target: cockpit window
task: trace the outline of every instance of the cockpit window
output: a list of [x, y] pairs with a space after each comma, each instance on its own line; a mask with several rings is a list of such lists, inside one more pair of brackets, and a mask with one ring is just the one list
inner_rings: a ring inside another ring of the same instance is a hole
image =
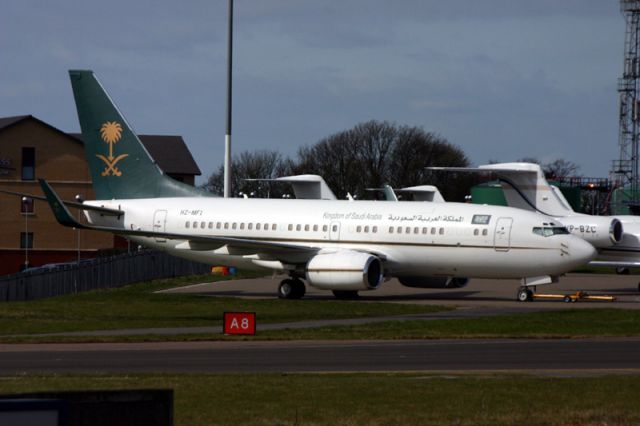
[[533, 233], [541, 236], [548, 237], [555, 235], [562, 235], [569, 234], [569, 230], [565, 227], [557, 226], [546, 226], [542, 227], [533, 227]]

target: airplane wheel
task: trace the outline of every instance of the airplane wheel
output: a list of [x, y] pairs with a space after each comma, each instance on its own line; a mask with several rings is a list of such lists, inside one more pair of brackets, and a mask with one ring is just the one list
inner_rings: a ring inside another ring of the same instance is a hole
[[281, 299], [299, 299], [303, 297], [305, 293], [306, 289], [304, 284], [301, 280], [297, 279], [284, 279], [280, 284], [278, 290], [278, 297]]
[[333, 290], [332, 292], [337, 299], [355, 299], [359, 298], [358, 291], [350, 290]]
[[306, 291], [306, 287], [303, 281], [299, 279], [294, 279], [290, 281], [292, 281], [293, 289], [292, 299], [299, 299], [303, 297], [305, 295]]
[[629, 275], [630, 273], [630, 272], [629, 268], [622, 267], [618, 267], [617, 269], [616, 267], [616, 274], [621, 275]]
[[563, 300], [565, 303], [569, 303], [573, 301], [572, 300], [570, 296], [566, 295], [567, 296], [564, 296]]
[[293, 294], [295, 290], [294, 289], [295, 285], [294, 284], [294, 280], [288, 279], [284, 279], [286, 280], [282, 280], [278, 288], [278, 297], [281, 299], [291, 299]]
[[518, 291], [517, 296], [517, 300], [521, 302], [532, 301], [533, 299], [533, 292], [527, 288], [525, 287], [521, 287]]

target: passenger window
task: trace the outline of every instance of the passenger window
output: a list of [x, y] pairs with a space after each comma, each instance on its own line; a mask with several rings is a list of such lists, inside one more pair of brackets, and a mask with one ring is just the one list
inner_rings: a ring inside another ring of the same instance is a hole
[[398, 234], [401, 234], [402, 232], [402, 227], [398, 226], [397, 229], [396, 228]]
[[377, 226], [373, 226], [372, 231], [373, 233], [377, 233], [378, 229]]
[[362, 229], [362, 228], [361, 226], [357, 226], [356, 231], [357, 233], [361, 233]]
[[293, 231], [293, 226], [294, 225], [290, 224], [288, 226], [288, 231]]
[[431, 229], [431, 235], [435, 235], [436, 233], [436, 228], [434, 227], [432, 228]]
[[483, 229], [482, 234], [483, 236], [487, 236], [488, 235], [488, 231], [487, 229]]
[[405, 233], [409, 234], [411, 233], [411, 229], [410, 227], [406, 227], [405, 229]]
[[270, 230], [269, 229], [269, 224], [267, 223], [265, 223], [263, 229], [266, 231]]
[[302, 227], [300, 224], [297, 224], [296, 227], [296, 231], [301, 231]]
[[428, 227], [427, 229], [427, 227], [423, 227], [422, 230], [422, 234], [427, 234]]
[[244, 223], [240, 223], [240, 230], [244, 230], [245, 225]]
[[232, 224], [232, 229], [235, 230], [237, 225], [235, 222]]
[[318, 225], [316, 224], [317, 225], [313, 225], [313, 231], [316, 232], [318, 231]]
[[198, 227], [198, 222], [196, 221], [194, 221], [192, 225], [192, 226], [194, 229]]
[[419, 233], [419, 229], [420, 228], [416, 227], [414, 229], [414, 234], [418, 234]]
[[261, 230], [261, 225], [262, 224], [258, 223], [257, 222], [256, 227], [255, 229], [257, 230]]
[[229, 229], [229, 224], [230, 223], [226, 222], [224, 224], [224, 229]]
[[247, 228], [248, 226], [248, 230], [252, 230], [253, 228], [253, 223], [248, 223]]
[[444, 234], [444, 228], [440, 228], [439, 230], [439, 234], [442, 235]]
[[323, 225], [323, 232], [327, 232], [328, 228], [328, 227], [327, 225]]
[[364, 232], [367, 233], [369, 233], [369, 226], [365, 226], [364, 228]]
[[338, 228], [337, 225], [333, 225], [332, 228], [332, 232], [337, 232]]
[[272, 229], [273, 231], [277, 230], [277, 226], [274, 222], [274, 224], [272, 224]]
[[208, 228], [211, 229], [213, 229], [213, 222], [209, 222], [208, 224]]
[[475, 236], [479, 235], [479, 231], [478, 229], [474, 229], [474, 233], [473, 231], [474, 236]]
[[304, 229], [307, 233], [308, 232], [310, 228], [308, 224], [307, 223], [304, 227]]
[[190, 228], [190, 223], [188, 220], [186, 223], [185, 221], [185, 226], [186, 228]]
[[217, 222], [216, 225], [216, 229], [221, 229], [221, 222]]
[[393, 234], [394, 230], [395, 229], [391, 226], [388, 231], [390, 234]]
[[200, 226], [203, 230], [206, 226], [206, 223], [205, 222], [201, 222]]

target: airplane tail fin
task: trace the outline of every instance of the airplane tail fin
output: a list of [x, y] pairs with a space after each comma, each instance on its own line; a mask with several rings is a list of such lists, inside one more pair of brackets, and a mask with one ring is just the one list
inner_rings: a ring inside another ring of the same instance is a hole
[[546, 179], [540, 165], [532, 163], [499, 163], [480, 166], [479, 168], [492, 171], [496, 173], [501, 183], [508, 206], [537, 211], [550, 216], [565, 216], [572, 215], [574, 211], [558, 188], [550, 184]]
[[549, 184], [544, 175], [540, 166], [532, 163], [499, 163], [497, 164], [482, 165], [476, 168], [470, 167], [431, 167], [427, 169], [463, 172], [480, 172], [487, 173], [491, 172], [497, 175], [502, 187], [508, 206], [538, 212], [552, 216], [567, 216], [575, 213], [558, 188]]
[[85, 148], [85, 153], [90, 170], [97, 199], [125, 199], [144, 198], [210, 196], [210, 193], [172, 179], [162, 172], [95, 76], [91, 70], [70, 70], [69, 72]]

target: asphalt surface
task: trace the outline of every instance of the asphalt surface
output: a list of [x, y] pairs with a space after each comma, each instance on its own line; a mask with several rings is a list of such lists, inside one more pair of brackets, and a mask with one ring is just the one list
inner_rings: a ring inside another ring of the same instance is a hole
[[[383, 283], [378, 290], [360, 292], [360, 300], [368, 301], [441, 305], [462, 307], [468, 310], [522, 312], [552, 309], [552, 310], [582, 308], [609, 308], [640, 309], [640, 293], [638, 288], [640, 276], [636, 275], [577, 274], [573, 273], [560, 278], [560, 283], [538, 286], [536, 290], [540, 293], [568, 294], [580, 291], [586, 291], [591, 294], [615, 296], [616, 302], [592, 302], [582, 301], [578, 303], [566, 304], [559, 300], [548, 301], [538, 300], [531, 302], [518, 302], [515, 296], [520, 285], [519, 280], [472, 279], [466, 287], [455, 289], [422, 289], [405, 287], [395, 279]], [[279, 283], [284, 277], [279, 276], [254, 279], [223, 281], [193, 285], [162, 291], [166, 293], [184, 293], [223, 297], [236, 297], [260, 299], [275, 299]], [[318, 290], [308, 285], [305, 299], [318, 300], [334, 298], [330, 291]]]
[[496, 340], [379, 341], [313, 342], [202, 342], [180, 343], [0, 345], [0, 374], [43, 373], [124, 373], [153, 372], [192, 373], [277, 372], [447, 371], [475, 372], [480, 371], [523, 371], [528, 372], [561, 370], [600, 371], [623, 370], [630, 374], [640, 374], [640, 338], [617, 339]]
[[[395, 341], [181, 342], [113, 344], [0, 344], [0, 374], [43, 373], [106, 373], [163, 372], [214, 373], [253, 372], [438, 371], [471, 372], [505, 371], [541, 373], [571, 371], [570, 375], [581, 374], [609, 374], [613, 372], [640, 375], [640, 338], [597, 338], [590, 339], [482, 339]], [[640, 298], [637, 289], [638, 276], [571, 274], [558, 284], [539, 289], [547, 292], [566, 293], [584, 289], [592, 293], [615, 295], [617, 302], [583, 302], [567, 304], [560, 301], [537, 301], [525, 303], [514, 301], [518, 281], [472, 280], [467, 288], [450, 290], [406, 288], [393, 281], [384, 284], [379, 291], [363, 293], [362, 302], [372, 301], [448, 305], [456, 306], [457, 310], [423, 315], [307, 322], [263, 325], [258, 324], [258, 329], [317, 327], [330, 323], [351, 324], [384, 320], [462, 318], [536, 311], [607, 307], [638, 309]], [[279, 279], [266, 278], [202, 284], [171, 290], [167, 293], [195, 293], [210, 296], [228, 296], [258, 298], [273, 298]], [[206, 332], [221, 333], [219, 327], [198, 327], [187, 329], [143, 329], [118, 332], [83, 332], [74, 334], [134, 334]], [[306, 297], [310, 299], [331, 298], [331, 294], [310, 288]]]

